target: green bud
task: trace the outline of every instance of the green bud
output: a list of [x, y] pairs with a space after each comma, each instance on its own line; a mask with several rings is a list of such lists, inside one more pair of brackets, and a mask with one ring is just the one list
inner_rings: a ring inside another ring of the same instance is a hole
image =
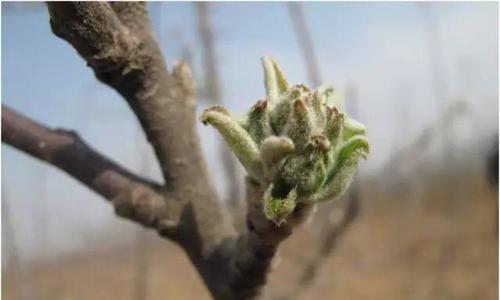
[[314, 91], [302, 84], [290, 86], [279, 66], [274, 60], [264, 56], [263, 61], [266, 99], [257, 102], [244, 117], [235, 118], [224, 108], [217, 106], [204, 111], [200, 119], [205, 123], [213, 125], [221, 134], [228, 145], [245, 167], [250, 177], [260, 184], [265, 192], [263, 196], [263, 204], [265, 216], [277, 224], [281, 224], [293, 210], [297, 202], [312, 203], [337, 199], [344, 193], [352, 179], [360, 158], [366, 158], [369, 152], [369, 146], [366, 136], [366, 129], [364, 125], [350, 118], [342, 109], [342, 100], [332, 86], [324, 85]]

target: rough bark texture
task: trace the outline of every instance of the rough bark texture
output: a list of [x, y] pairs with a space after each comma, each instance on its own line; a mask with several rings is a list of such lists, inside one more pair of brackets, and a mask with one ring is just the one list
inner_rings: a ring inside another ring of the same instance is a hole
[[6, 107], [2, 106], [2, 141], [19, 149], [34, 157], [47, 162], [61, 169], [105, 198], [113, 202], [119, 215], [125, 216], [148, 226], [155, 226], [157, 221], [163, 218], [165, 207], [163, 199], [158, 193], [159, 185], [140, 178], [132, 174], [93, 150], [80, 139], [76, 133], [59, 129], [49, 129], [29, 119]]
[[229, 281], [232, 289], [239, 291], [237, 299], [253, 299], [259, 295], [266, 298], [265, 292], [262, 288], [267, 279], [267, 275], [270, 269], [273, 258], [280, 243], [292, 234], [294, 228], [304, 222], [313, 210], [314, 205], [308, 205], [298, 204], [295, 209], [293, 214], [285, 223], [278, 227], [274, 223], [269, 221], [264, 214], [262, 207], [262, 195], [264, 191], [255, 183], [251, 179], [247, 178], [246, 182], [247, 188], [247, 227], [248, 231], [240, 236], [237, 241], [236, 248], [236, 254], [233, 258], [231, 276]]
[[247, 214], [248, 230], [238, 235], [230, 221], [226, 208], [222, 206], [209, 179], [196, 131], [195, 103], [193, 81], [188, 67], [182, 63], [178, 64], [169, 72], [153, 36], [145, 5], [139, 2], [48, 2], [51, 30], [59, 37], [69, 42], [93, 70], [98, 79], [120, 93], [127, 102], [139, 120], [148, 140], [153, 147], [164, 178], [164, 184], [151, 183], [132, 174], [90, 148], [73, 132], [47, 128], [3, 106], [2, 121], [2, 141], [61, 169], [112, 202], [118, 214], [155, 229], [164, 237], [177, 242], [186, 252], [215, 299], [256, 299], [263, 296], [263, 290], [273, 257], [280, 242], [290, 235], [294, 226], [309, 212], [309, 207], [298, 207], [292, 221], [278, 227], [263, 216], [261, 204], [262, 190], [249, 181], [248, 209]]

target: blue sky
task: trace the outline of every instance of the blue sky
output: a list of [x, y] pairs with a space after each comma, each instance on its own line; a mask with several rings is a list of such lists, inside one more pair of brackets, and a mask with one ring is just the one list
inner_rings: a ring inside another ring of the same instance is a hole
[[[470, 103], [472, 119], [458, 124], [455, 139], [462, 144], [479, 143], [498, 131], [498, 19], [496, 3], [451, 2], [430, 4], [429, 10], [435, 21], [442, 59], [439, 66], [447, 86], [444, 99], [436, 99], [433, 89], [428, 40], [421, 5], [409, 2], [399, 3], [337, 3], [318, 2], [303, 4], [304, 13], [315, 44], [323, 82], [332, 84], [343, 93], [352, 85], [358, 90], [358, 118], [367, 124], [373, 151], [370, 160], [362, 164], [362, 168], [372, 172], [382, 167], [396, 147], [409, 142], [426, 127], [437, 121], [439, 108], [461, 98]], [[75, 129], [94, 147], [135, 171], [158, 177], [157, 167], [144, 169], [140, 154], [145, 148], [151, 163], [151, 153], [134, 117], [124, 101], [112, 90], [96, 81], [91, 71], [68, 44], [51, 34], [46, 10], [42, 8], [23, 11], [21, 3], [17, 12], [6, 9], [2, 2], [2, 102], [45, 124]], [[236, 3], [212, 3], [210, 9], [221, 73], [224, 101], [232, 110], [243, 111], [264, 94], [259, 58], [266, 53], [280, 62], [291, 83], [307, 82], [307, 73], [285, 3]], [[18, 200], [10, 208], [20, 229], [18, 240], [25, 254], [29, 255], [37, 244], [33, 229], [39, 226], [40, 210], [48, 213], [47, 230], [52, 247], [61, 251], [77, 247], [83, 231], [93, 234], [104, 224], [123, 228], [125, 222], [113, 219], [111, 208], [91, 192], [63, 174], [2, 145], [2, 164], [3, 185], [8, 187], [9, 196]], [[156, 2], [149, 5], [156, 34], [169, 66], [182, 56], [186, 47], [193, 51], [195, 76], [202, 79], [200, 45], [196, 31], [194, 7], [192, 3], [178, 2], [162, 3]], [[215, 151], [218, 140], [214, 130], [200, 126], [200, 133], [209, 164], [215, 175], [219, 190], [223, 190], [222, 173]], [[45, 199], [32, 199], [33, 189]], [[208, 105], [200, 98], [199, 110]]]

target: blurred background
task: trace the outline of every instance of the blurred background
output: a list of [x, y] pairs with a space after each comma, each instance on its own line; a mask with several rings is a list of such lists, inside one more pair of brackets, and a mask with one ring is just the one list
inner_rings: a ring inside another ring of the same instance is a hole
[[[153, 2], [148, 5], [155, 33], [169, 66], [179, 59], [189, 61], [197, 82], [198, 111], [214, 103], [222, 103], [232, 110], [243, 112], [264, 95], [263, 77], [259, 59], [264, 54], [277, 59], [291, 83], [332, 84], [344, 96], [346, 112], [367, 125], [372, 149], [370, 159], [359, 164], [359, 172], [350, 192], [340, 202], [321, 205], [317, 217], [285, 242], [280, 251], [281, 262], [270, 278], [269, 294], [275, 299], [498, 299], [498, 4], [493, 2], [392, 3], [285, 3], [231, 3]], [[112, 207], [91, 191], [63, 173], [2, 144], [2, 295], [4, 299], [209, 299], [208, 293], [183, 252], [174, 244], [130, 222], [115, 217]], [[130, 109], [117, 93], [97, 81], [92, 72], [71, 46], [50, 32], [48, 13], [43, 3], [2, 2], [1, 7], [2, 103], [11, 107], [44, 124], [75, 129], [90, 145], [133, 171], [161, 181], [155, 158]], [[243, 171], [225, 151], [215, 130], [199, 124], [199, 132], [214, 184], [238, 216], [242, 208], [232, 195], [241, 195]]]

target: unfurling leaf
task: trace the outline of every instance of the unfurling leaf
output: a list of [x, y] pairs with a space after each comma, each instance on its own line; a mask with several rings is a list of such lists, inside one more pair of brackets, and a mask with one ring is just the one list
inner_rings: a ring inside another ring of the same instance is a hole
[[330, 85], [323, 85], [314, 91], [302, 84], [290, 86], [278, 64], [269, 57], [262, 57], [266, 95], [266, 99], [258, 101], [243, 118], [235, 119], [224, 107], [216, 106], [204, 111], [200, 119], [205, 123], [213, 125], [221, 134], [230, 148], [240, 160], [251, 178], [260, 184], [264, 193], [262, 201], [266, 217], [278, 224], [282, 224], [293, 211], [297, 202], [312, 203], [337, 199], [344, 193], [352, 179], [360, 158], [366, 158], [369, 153], [369, 146], [366, 136], [366, 129], [364, 125], [350, 118], [343, 110], [343, 101], [338, 92]]
[[264, 205], [264, 212], [267, 218], [272, 221], [276, 223], [278, 226], [285, 222], [287, 217], [292, 213], [296, 205], [297, 195], [296, 189], [292, 189], [284, 198], [275, 197], [272, 195], [273, 187], [272, 183], [265, 192], [263, 197]]

